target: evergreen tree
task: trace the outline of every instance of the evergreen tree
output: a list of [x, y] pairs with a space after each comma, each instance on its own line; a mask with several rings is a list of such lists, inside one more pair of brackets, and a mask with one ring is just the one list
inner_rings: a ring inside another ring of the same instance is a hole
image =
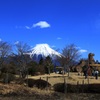
[[45, 60], [45, 70], [47, 74], [48, 72], [49, 76], [52, 71], [53, 73], [53, 67], [54, 67], [52, 63], [52, 58], [51, 60], [50, 56], [47, 56]]

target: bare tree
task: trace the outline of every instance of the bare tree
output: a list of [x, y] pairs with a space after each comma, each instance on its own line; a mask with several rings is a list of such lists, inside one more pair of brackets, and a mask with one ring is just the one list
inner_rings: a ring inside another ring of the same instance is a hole
[[73, 65], [76, 60], [77, 62], [80, 57], [81, 56], [78, 48], [76, 48], [78, 47], [73, 44], [71, 44], [66, 46], [65, 47], [62, 51], [62, 55], [64, 55], [59, 59], [61, 60], [59, 60], [61, 65], [64, 67], [64, 71], [67, 70], [68, 71], [68, 75], [69, 77], [70, 67], [70, 66], [74, 66]]
[[2, 41], [0, 41], [0, 73], [1, 77], [3, 80], [3, 81], [8, 83], [8, 70], [4, 73], [3, 71], [5, 70], [2, 70], [6, 68], [7, 70], [8, 68], [9, 60], [10, 55], [12, 50], [11, 45], [6, 42]]
[[15, 59], [17, 62], [16, 63], [18, 67], [22, 78], [25, 78], [27, 76], [28, 72], [28, 66], [27, 66], [30, 60], [31, 60], [29, 55], [27, 54], [30, 48], [30, 46], [25, 43], [20, 42], [17, 44], [16, 45], [17, 54], [15, 55]]
[[0, 41], [0, 70], [3, 66], [3, 64], [6, 59], [7, 62], [8, 57], [11, 53], [12, 49], [11, 50], [11, 45], [10, 45], [6, 42]]

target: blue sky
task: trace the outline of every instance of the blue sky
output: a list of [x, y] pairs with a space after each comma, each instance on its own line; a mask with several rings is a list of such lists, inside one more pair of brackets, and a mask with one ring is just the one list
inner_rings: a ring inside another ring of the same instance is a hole
[[83, 57], [87, 58], [88, 53], [91, 52], [95, 53], [95, 59], [98, 59], [100, 62], [100, 44], [99, 46], [100, 40], [100, 0], [0, 0], [0, 40], [6, 41], [12, 44], [13, 44], [18, 41], [21, 41], [30, 45], [30, 46], [34, 46], [37, 44], [42, 43], [46, 43], [53, 47], [57, 49], [63, 49], [64, 46], [68, 44], [72, 44], [73, 43], [79, 47], [82, 53]]

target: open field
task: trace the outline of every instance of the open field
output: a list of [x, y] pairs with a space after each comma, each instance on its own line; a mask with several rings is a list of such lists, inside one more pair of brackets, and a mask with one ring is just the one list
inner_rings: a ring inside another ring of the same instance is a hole
[[88, 84], [89, 81], [89, 84], [100, 83], [100, 78], [99, 76], [97, 80], [94, 78], [96, 77], [90, 76], [87, 77], [89, 78], [85, 79], [85, 77], [80, 75], [79, 77], [77, 73], [73, 73], [71, 72], [69, 77], [68, 78], [68, 74], [63, 75], [61, 74], [57, 74], [53, 73], [49, 75], [48, 74], [35, 76], [29, 76], [29, 78], [38, 79], [40, 79], [41, 76], [41, 79], [46, 80], [47, 80], [47, 76], [48, 77], [48, 81], [52, 86], [57, 83], [63, 83], [64, 81], [64, 77], [66, 77], [66, 83], [74, 84], [78, 84], [76, 83], [79, 82], [79, 85], [80, 83], [81, 85], [84, 80], [84, 84]]

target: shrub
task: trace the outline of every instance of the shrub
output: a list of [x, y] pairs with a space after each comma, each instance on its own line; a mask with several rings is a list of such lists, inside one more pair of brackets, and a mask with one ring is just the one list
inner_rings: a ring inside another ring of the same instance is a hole
[[35, 84], [35, 80], [33, 79], [26, 79], [25, 82], [28, 86], [29, 87], [33, 87]]
[[13, 66], [9, 65], [7, 66], [3, 66], [1, 69], [2, 74], [3, 73], [8, 73], [6, 72], [13, 74], [17, 73], [16, 72], [16, 68]]
[[10, 73], [2, 73], [1, 78], [3, 83], [9, 83], [15, 79], [15, 75]]
[[58, 92], [63, 92], [64, 94], [65, 90], [65, 88], [67, 92], [70, 93], [100, 93], [100, 84], [88, 84], [90, 85], [86, 84], [82, 85], [82, 84], [77, 85], [67, 84], [66, 88], [64, 83], [58, 83], [54, 85], [54, 90]]
[[26, 78], [25, 83], [28, 84], [28, 87], [33, 87], [34, 86], [41, 89], [44, 89], [51, 86], [52, 85], [48, 82], [44, 80], [38, 79], [37, 80], [31, 79], [27, 79]]
[[38, 79], [39, 80], [35, 80], [35, 86], [41, 89], [44, 89], [48, 87], [46, 86], [50, 87], [52, 85], [50, 83], [44, 80]]
[[65, 88], [65, 84], [63, 83], [58, 83], [53, 86], [55, 91], [59, 92], [63, 92], [64, 94]]
[[100, 84], [89, 84], [89, 88], [88, 91], [92, 93], [100, 93]]
[[64, 93], [65, 91], [71, 93], [79, 92], [79, 87], [77, 87], [77, 85], [66, 84], [65, 86], [65, 83], [58, 83], [54, 85], [54, 89], [55, 91]]

